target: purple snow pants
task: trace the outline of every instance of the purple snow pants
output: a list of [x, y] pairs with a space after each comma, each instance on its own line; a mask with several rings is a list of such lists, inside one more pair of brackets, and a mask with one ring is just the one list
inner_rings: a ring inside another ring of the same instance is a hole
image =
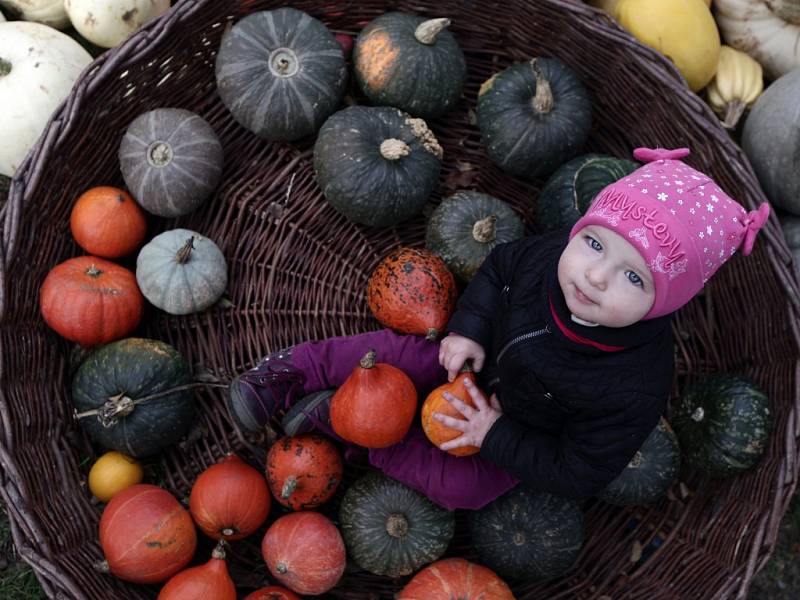
[[[478, 509], [515, 486], [519, 481], [478, 454], [465, 457], [456, 457], [440, 450], [429, 441], [420, 427], [416, 423], [402, 441], [388, 448], [369, 450], [369, 462], [391, 477], [421, 492], [434, 502], [448, 509]], [[341, 386], [369, 349], [376, 349], [377, 362], [388, 363], [399, 368], [409, 376], [417, 388], [419, 403], [423, 402], [429, 392], [447, 381], [447, 373], [438, 363], [439, 344], [416, 336], [397, 334], [387, 329], [380, 331], [299, 344], [292, 349], [291, 362], [305, 373], [307, 378], [303, 391], [308, 393]]]

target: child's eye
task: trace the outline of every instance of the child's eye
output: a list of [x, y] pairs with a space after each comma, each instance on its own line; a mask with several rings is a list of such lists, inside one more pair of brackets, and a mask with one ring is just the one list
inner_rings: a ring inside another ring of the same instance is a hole
[[643, 283], [642, 279], [634, 272], [632, 271], [628, 271], [627, 270], [626, 275], [631, 282], [632, 283], [640, 287], [643, 287]]
[[595, 239], [590, 236], [587, 236], [587, 240], [590, 247], [595, 250], [599, 252], [603, 249], [601, 244]]

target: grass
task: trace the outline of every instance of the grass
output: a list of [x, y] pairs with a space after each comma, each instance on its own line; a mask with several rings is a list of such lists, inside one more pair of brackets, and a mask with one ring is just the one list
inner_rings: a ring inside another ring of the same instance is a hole
[[12, 541], [10, 528], [4, 507], [0, 506], [0, 566], [4, 567], [0, 571], [0, 599], [17, 600], [45, 600], [47, 597], [41, 587], [32, 569], [20, 559], [14, 550]]

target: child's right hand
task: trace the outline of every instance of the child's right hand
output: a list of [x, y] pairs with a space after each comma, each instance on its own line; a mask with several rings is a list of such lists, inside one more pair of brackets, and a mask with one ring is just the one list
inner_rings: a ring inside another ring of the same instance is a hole
[[473, 370], [478, 373], [481, 369], [485, 359], [485, 352], [483, 347], [475, 341], [463, 336], [453, 333], [451, 333], [441, 341], [438, 358], [441, 366], [445, 368], [448, 372], [448, 380], [452, 382], [467, 359], [471, 359]]

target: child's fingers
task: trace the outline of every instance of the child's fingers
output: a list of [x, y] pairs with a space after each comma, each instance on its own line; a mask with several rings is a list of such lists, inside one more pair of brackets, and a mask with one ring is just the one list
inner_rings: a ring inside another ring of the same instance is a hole
[[476, 372], [480, 372], [483, 366], [485, 358], [485, 355], [480, 355], [473, 357], [472, 363], [473, 365], [473, 370]]
[[476, 410], [464, 402], [459, 398], [455, 396], [448, 392], [444, 392], [443, 397], [457, 410], [465, 417], [468, 419], [475, 415]]
[[[478, 387], [471, 383], [469, 379], [464, 380], [464, 385], [478, 410], [484, 410], [489, 407], [485, 397]], [[469, 416], [462, 411], [459, 411], [466, 416]], [[449, 394], [444, 397], [450, 399]], [[455, 404], [452, 401], [451, 404]]]
[[448, 379], [451, 383], [457, 375], [463, 363], [463, 355], [459, 353], [451, 355], [447, 360], [446, 368], [448, 372]]
[[453, 439], [438, 446], [442, 451], [446, 451], [461, 447], [474, 445], [474, 444], [470, 437], [465, 434], [463, 434]]
[[496, 394], [493, 393], [490, 398], [490, 404], [492, 408], [499, 412], [502, 412], [502, 408]]
[[448, 427], [463, 432], [465, 432], [469, 425], [469, 423], [462, 419], [458, 419], [436, 412], [434, 412], [432, 416], [437, 420]]

